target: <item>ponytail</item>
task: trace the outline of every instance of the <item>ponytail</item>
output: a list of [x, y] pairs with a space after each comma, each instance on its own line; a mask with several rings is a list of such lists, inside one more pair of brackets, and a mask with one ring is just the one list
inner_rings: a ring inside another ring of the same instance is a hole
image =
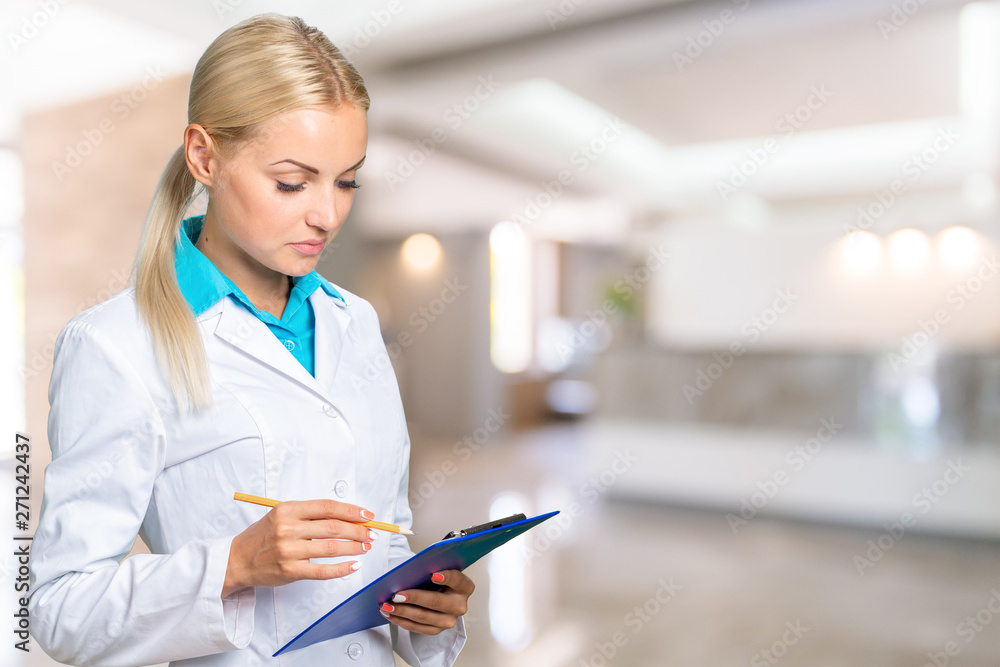
[[145, 223], [135, 263], [137, 308], [141, 318], [147, 323], [155, 353], [179, 404], [185, 393], [189, 408], [196, 410], [209, 409], [212, 405], [210, 379], [203, 340], [192, 310], [179, 288], [174, 267], [175, 245], [179, 239], [181, 219], [194, 197], [196, 183], [187, 166], [183, 144], [173, 154], [159, 181]]

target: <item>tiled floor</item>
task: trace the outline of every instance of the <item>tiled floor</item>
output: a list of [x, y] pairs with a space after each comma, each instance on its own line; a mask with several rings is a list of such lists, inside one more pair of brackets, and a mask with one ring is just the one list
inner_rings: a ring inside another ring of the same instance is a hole
[[[582, 507], [578, 517], [545, 533], [541, 527], [494, 553], [503, 563], [478, 563], [469, 570], [478, 585], [468, 618], [469, 641], [457, 665], [506, 667], [515, 665], [574, 666], [622, 665], [630, 667], [756, 665], [861, 666], [914, 666], [937, 664], [1000, 666], [1000, 544], [905, 535], [860, 574], [855, 556], [865, 557], [876, 532], [757, 517], [734, 536], [722, 513], [619, 502], [589, 493], [574, 429], [558, 428], [497, 441], [462, 462], [450, 443], [436, 443], [414, 436], [411, 498], [427, 495], [415, 513], [416, 549], [449, 529], [480, 521], [497, 494], [514, 494], [529, 513], [568, 508], [574, 499]], [[457, 471], [431, 493], [444, 461], [456, 463]], [[505, 569], [503, 588], [491, 586], [490, 568]], [[517, 633], [522, 617], [529, 644]]]

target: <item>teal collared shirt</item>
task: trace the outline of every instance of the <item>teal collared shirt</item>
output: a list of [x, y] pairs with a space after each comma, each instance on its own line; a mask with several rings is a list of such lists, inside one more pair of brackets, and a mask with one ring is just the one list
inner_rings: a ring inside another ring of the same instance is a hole
[[293, 286], [286, 306], [280, 319], [268, 312], [260, 310], [253, 305], [245, 294], [206, 257], [195, 245], [200, 234], [204, 216], [199, 215], [182, 220], [180, 240], [175, 246], [175, 268], [179, 288], [197, 317], [224, 296], [230, 295], [263, 322], [298, 361], [314, 376], [315, 317], [309, 297], [318, 287], [322, 287], [330, 296], [344, 301], [343, 297], [333, 285], [314, 270], [305, 276], [292, 277]]

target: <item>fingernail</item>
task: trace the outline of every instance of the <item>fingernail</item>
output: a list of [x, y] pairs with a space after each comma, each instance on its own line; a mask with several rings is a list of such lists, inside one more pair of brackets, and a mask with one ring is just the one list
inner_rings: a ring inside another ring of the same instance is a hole
[[393, 602], [398, 602], [396, 603], [404, 602], [407, 600], [406, 595], [396, 593], [392, 599]]
[[440, 583], [444, 581], [445, 578], [443, 574], [438, 573], [434, 573], [433, 575], [432, 573], [432, 581], [436, 583]]
[[365, 552], [369, 551], [372, 547], [372, 545], [373, 544], [365, 542], [367, 543], [362, 543], [362, 547]]
[[380, 610], [387, 612], [391, 612], [395, 611], [395, 610], [394, 606], [387, 603], [383, 603], [380, 608]]
[[361, 511], [362, 517], [366, 519], [367, 520], [373, 520], [376, 516], [371, 512], [367, 510], [362, 509]]
[[375, 531], [370, 529], [369, 528], [368, 534], [369, 532], [369, 539], [373, 541], [375, 540], [377, 536]]
[[388, 613], [385, 612], [380, 610], [380, 614], [387, 619], [389, 619], [389, 617]]
[[356, 571], [360, 569], [362, 567], [362, 563], [360, 561], [356, 561], [351, 564], [350, 568], [352, 571]]

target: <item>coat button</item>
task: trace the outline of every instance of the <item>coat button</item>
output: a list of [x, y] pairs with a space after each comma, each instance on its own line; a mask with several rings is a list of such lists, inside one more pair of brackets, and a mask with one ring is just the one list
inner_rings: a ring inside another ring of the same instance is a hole
[[342, 499], [346, 497], [349, 489], [348, 483], [344, 480], [338, 480], [334, 487], [334, 491], [337, 496]]
[[287, 339], [283, 341], [284, 345], [289, 351], [293, 351], [294, 350], [296, 345], [294, 341], [289, 339]]
[[357, 642], [349, 644], [347, 651], [348, 656], [353, 660], [356, 661], [360, 660], [363, 656], [364, 652], [363, 647], [358, 643]]
[[328, 417], [336, 419], [338, 416], [336, 409], [330, 404], [323, 404], [323, 413]]

